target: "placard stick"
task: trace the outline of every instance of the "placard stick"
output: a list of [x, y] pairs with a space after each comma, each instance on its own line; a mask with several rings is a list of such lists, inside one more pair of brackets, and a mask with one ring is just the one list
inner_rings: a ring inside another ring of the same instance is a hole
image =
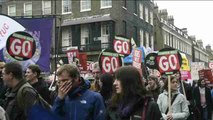
[[184, 96], [187, 98], [186, 96], [185, 89], [183, 82], [183, 80], [179, 80], [181, 81], [181, 84]]
[[172, 113], [171, 108], [171, 78], [169, 74], [168, 77], [168, 92], [169, 98], [168, 99], [169, 103], [168, 101], [169, 107], [168, 106], [169, 110], [168, 113]]

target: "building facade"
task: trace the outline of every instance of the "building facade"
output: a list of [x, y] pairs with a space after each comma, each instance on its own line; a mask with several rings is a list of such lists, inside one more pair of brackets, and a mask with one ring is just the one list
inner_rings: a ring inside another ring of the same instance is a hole
[[174, 25], [174, 20], [173, 16], [168, 16], [167, 10], [166, 9], [160, 10], [158, 10], [158, 6], [155, 5], [154, 16], [154, 32], [155, 46], [157, 50], [159, 50], [163, 48], [168, 47], [174, 48], [179, 50], [183, 53], [185, 53], [190, 63], [193, 62], [205, 62], [205, 64], [206, 66], [209, 60], [208, 57], [209, 56], [206, 51], [203, 47], [202, 41], [196, 40], [195, 36], [189, 36], [187, 33], [187, 28], [180, 29]]
[[[98, 1], [94, 0], [61, 0], [49, 1], [45, 0], [41, 1], [29, 1], [31, 0], [24, 1], [16, 0], [14, 1], [8, 0], [4, 3], [3, 12], [10, 16], [19, 17], [35, 17], [56, 16], [56, 40], [53, 44], [53, 52], [56, 45], [54, 44], [59, 44], [59, 53], [61, 57], [65, 63], [67, 62], [66, 57], [66, 50], [70, 47], [77, 46], [80, 51], [87, 53], [89, 60], [96, 61], [101, 50], [106, 48], [113, 49], [112, 45], [113, 43], [114, 36], [119, 35], [124, 36], [128, 38], [133, 38], [136, 42], [137, 46], [142, 46], [150, 47], [154, 49], [154, 39], [153, 16], [154, 5], [152, 1], [134, 0], [131, 1], [127, 0], [102, 0]], [[57, 36], [59, 36], [59, 41], [57, 41]]]

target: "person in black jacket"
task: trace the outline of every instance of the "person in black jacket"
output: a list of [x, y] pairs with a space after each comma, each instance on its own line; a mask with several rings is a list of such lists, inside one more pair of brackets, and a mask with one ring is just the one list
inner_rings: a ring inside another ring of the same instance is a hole
[[158, 80], [158, 77], [154, 75], [150, 75], [149, 77], [148, 75], [148, 86], [147, 84], [146, 88], [150, 93], [154, 99], [156, 103], [158, 98], [158, 97], [160, 93], [160, 88]]
[[145, 88], [142, 82], [142, 78], [139, 72], [135, 67], [130, 66], [126, 66], [118, 69], [115, 73], [115, 80], [113, 84], [115, 88], [115, 93], [112, 97], [112, 99], [109, 104], [108, 106], [106, 120], [160, 120], [162, 116], [158, 106], [151, 97], [150, 97], [146, 95], [147, 93]]
[[205, 80], [203, 79], [199, 79], [198, 82], [198, 88], [197, 86], [194, 90], [194, 94], [196, 105], [200, 111], [202, 119], [203, 120], [211, 120], [212, 112], [211, 114], [213, 103], [212, 105], [211, 93], [209, 88], [207, 86], [206, 88]]
[[113, 89], [113, 80], [114, 82], [113, 77], [112, 75], [108, 73], [105, 73], [101, 75], [100, 78], [101, 86], [100, 93], [103, 97], [105, 105], [107, 106], [110, 99], [112, 95]]
[[45, 82], [40, 76], [41, 71], [38, 65], [30, 65], [27, 69], [25, 74], [26, 78], [26, 80], [30, 83], [32, 87], [36, 89], [37, 91], [41, 96], [46, 101], [50, 104], [51, 103], [50, 96], [50, 91], [48, 90], [48, 86], [46, 82], [45, 84]]
[[0, 106], [2, 106], [4, 102], [4, 100], [6, 96], [5, 95], [7, 88], [3, 81], [2, 76], [2, 71], [5, 64], [4, 62], [0, 62]]

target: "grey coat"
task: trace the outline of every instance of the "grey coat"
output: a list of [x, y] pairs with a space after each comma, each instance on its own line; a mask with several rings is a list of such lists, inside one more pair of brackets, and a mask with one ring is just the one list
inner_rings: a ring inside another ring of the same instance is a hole
[[[185, 120], [187, 119], [189, 115], [189, 111], [186, 98], [183, 94], [177, 92], [171, 95], [174, 96], [176, 94], [178, 94], [171, 107], [172, 114], [173, 120]], [[158, 105], [162, 115], [164, 119], [165, 120], [166, 120], [167, 115], [165, 114], [168, 107], [168, 93], [169, 92], [165, 91], [159, 95], [157, 102]]]
[[6, 118], [6, 114], [4, 109], [0, 106], [0, 120], [8, 120]]

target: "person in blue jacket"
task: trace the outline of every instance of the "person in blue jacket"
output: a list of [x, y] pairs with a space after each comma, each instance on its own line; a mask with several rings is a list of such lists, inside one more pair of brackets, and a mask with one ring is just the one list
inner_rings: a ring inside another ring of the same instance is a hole
[[52, 109], [52, 111], [66, 120], [104, 120], [105, 118], [105, 108], [102, 96], [99, 93], [89, 90], [90, 86], [90, 84], [80, 77], [80, 73], [78, 69], [75, 65], [67, 64], [65, 64], [59, 68], [57, 72], [58, 80], [58, 85], [59, 89], [58, 90], [58, 94], [54, 102]]

